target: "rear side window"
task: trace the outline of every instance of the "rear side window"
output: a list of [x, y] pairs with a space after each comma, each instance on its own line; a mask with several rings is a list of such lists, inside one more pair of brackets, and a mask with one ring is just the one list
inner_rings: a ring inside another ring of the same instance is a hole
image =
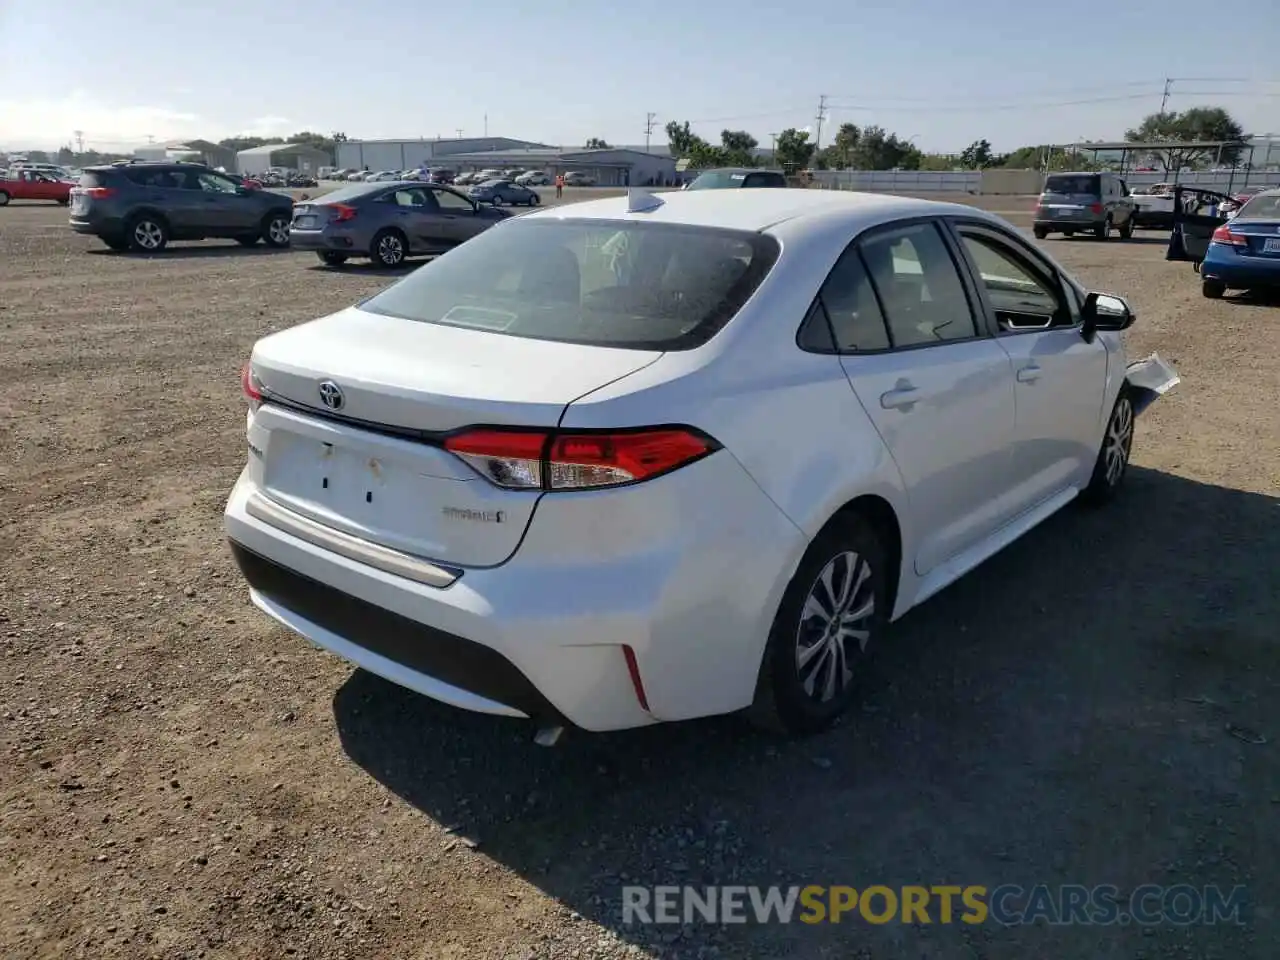
[[544, 340], [647, 350], [687, 350], [706, 342], [734, 316], [767, 275], [780, 253], [776, 240], [764, 234], [671, 224], [592, 220], [526, 220], [521, 217], [492, 227], [361, 304], [363, 310], [417, 321], [458, 326]]
[[852, 246], [846, 250], [829, 275], [818, 296], [816, 307], [811, 313], [800, 336], [800, 344], [803, 348], [825, 352], [834, 349], [839, 352], [862, 352], [888, 349], [890, 344], [884, 317], [858, 251]]
[[1101, 190], [1100, 177], [1096, 175], [1051, 175], [1046, 180], [1043, 193], [1050, 194], [1101, 196]]
[[779, 174], [771, 172], [761, 172], [748, 174], [742, 185], [748, 188], [773, 188], [786, 186], [785, 178]]
[[956, 265], [935, 223], [918, 223], [878, 232], [860, 242], [859, 246], [886, 319], [892, 347], [900, 348], [975, 337], [977, 333], [976, 321]]

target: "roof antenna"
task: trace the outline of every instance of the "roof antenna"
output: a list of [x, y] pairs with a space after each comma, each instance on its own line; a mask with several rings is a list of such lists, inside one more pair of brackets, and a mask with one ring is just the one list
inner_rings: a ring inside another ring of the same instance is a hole
[[649, 212], [655, 210], [662, 206], [664, 202], [661, 198], [645, 189], [636, 187], [629, 187], [627, 194], [627, 213]]

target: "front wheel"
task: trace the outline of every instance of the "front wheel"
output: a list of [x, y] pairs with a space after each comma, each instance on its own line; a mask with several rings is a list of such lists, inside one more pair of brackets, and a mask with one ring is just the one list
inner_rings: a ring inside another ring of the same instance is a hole
[[500, 206], [502, 202], [502, 198], [495, 194], [491, 201], [492, 206], [496, 207]]
[[540, 197], [536, 194], [532, 194], [528, 203], [529, 206], [532, 207], [539, 205], [540, 201]]
[[1105, 504], [1116, 496], [1127, 473], [1134, 431], [1134, 408], [1127, 388], [1123, 386], [1111, 413], [1089, 484], [1081, 493], [1081, 500], [1089, 505], [1098, 506]]
[[762, 727], [792, 735], [807, 735], [826, 729], [855, 701], [868, 646], [877, 639], [888, 619], [889, 574], [886, 553], [874, 527], [858, 515], [833, 521], [810, 545], [783, 596], [771, 629], [759, 674], [755, 699], [749, 711], [752, 721]]
[[262, 238], [268, 246], [279, 249], [288, 247], [290, 243], [290, 218], [282, 213], [273, 213], [264, 218], [261, 234]]
[[401, 266], [405, 261], [407, 254], [407, 242], [405, 236], [397, 230], [391, 229], [385, 229], [376, 234], [371, 245], [370, 255], [372, 260], [383, 267], [392, 268]]
[[1216, 299], [1223, 297], [1226, 291], [1226, 286], [1221, 280], [1206, 279], [1202, 279], [1202, 294], [1205, 298]]
[[1041, 240], [1045, 239], [1047, 237], [1048, 233], [1047, 229], [1042, 227], [1035, 227], [1033, 230], [1033, 234], [1036, 239]]

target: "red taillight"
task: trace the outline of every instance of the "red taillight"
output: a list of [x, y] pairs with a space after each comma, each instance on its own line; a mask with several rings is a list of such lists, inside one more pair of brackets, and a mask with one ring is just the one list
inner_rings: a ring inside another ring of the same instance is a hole
[[262, 402], [263, 396], [260, 383], [252, 370], [251, 363], [246, 362], [242, 369], [241, 383], [244, 396], [254, 408]]
[[623, 645], [622, 648], [625, 661], [637, 700], [641, 706], [647, 713], [650, 709], [634, 649], [628, 645]]
[[1233, 234], [1228, 225], [1224, 225], [1217, 228], [1212, 235], [1212, 242], [1238, 247], [1248, 247], [1248, 241], [1244, 236]]
[[650, 479], [695, 461], [719, 448], [715, 442], [691, 429], [674, 427], [595, 433], [543, 432], [480, 428], [468, 430], [446, 439], [444, 446], [497, 486], [512, 489], [582, 490], [618, 486]]
[[349, 205], [334, 203], [336, 204], [330, 204], [331, 216], [331, 222], [343, 222], [353, 220], [357, 213], [357, 209]]
[[91, 187], [82, 190], [83, 195], [96, 200], [106, 199], [115, 194], [115, 189], [104, 187]]
[[1091, 213], [1095, 214], [1099, 214], [1103, 213], [1104, 208], [1101, 203], [1092, 203], [1089, 208]]

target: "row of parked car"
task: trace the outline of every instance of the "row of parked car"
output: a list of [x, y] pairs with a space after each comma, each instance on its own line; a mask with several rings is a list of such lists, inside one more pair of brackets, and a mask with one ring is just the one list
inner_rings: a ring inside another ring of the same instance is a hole
[[[524, 186], [550, 185], [554, 179], [546, 171], [517, 168], [493, 168], [476, 171], [459, 172], [444, 168], [432, 168], [422, 167], [413, 169], [372, 171], [359, 169], [341, 169], [330, 172], [323, 179], [347, 182], [383, 182], [416, 181], [460, 185], [472, 185], [499, 180], [505, 180]], [[575, 171], [564, 175], [566, 186], [595, 186], [596, 180], [587, 174]]]

